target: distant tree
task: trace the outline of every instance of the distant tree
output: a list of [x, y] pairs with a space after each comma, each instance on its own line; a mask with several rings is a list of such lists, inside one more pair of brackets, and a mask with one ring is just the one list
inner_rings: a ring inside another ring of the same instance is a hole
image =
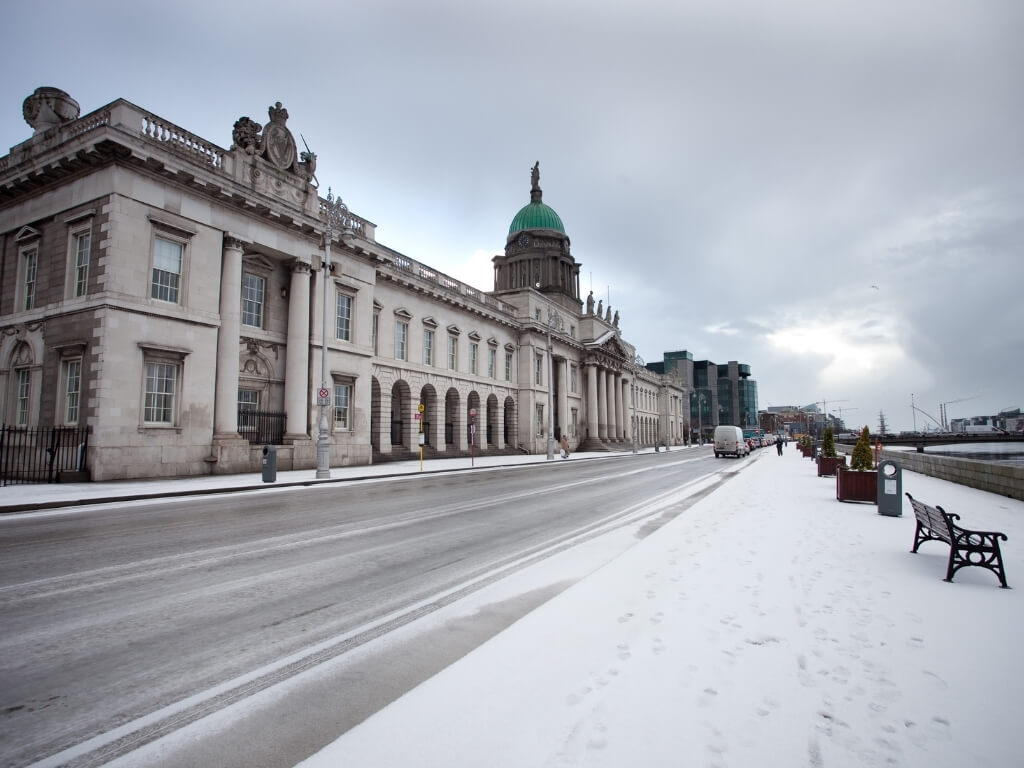
[[837, 455], [835, 446], [835, 442], [833, 428], [829, 426], [824, 429], [822, 448], [822, 456], [829, 458], [835, 458]]
[[873, 456], [870, 439], [870, 433], [867, 425], [865, 425], [862, 430], [859, 438], [853, 450], [851, 461], [851, 469], [856, 470], [869, 470], [873, 469]]

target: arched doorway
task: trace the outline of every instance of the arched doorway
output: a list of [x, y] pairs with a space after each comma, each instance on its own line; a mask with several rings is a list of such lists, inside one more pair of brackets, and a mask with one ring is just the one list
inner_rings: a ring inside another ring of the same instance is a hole
[[480, 398], [477, 392], [473, 391], [467, 396], [466, 413], [467, 435], [467, 441], [469, 445], [479, 448], [485, 447], [481, 440], [479, 432], [481, 422], [484, 417], [480, 410]]
[[427, 384], [422, 387], [417, 406], [421, 403], [424, 407], [417, 426], [417, 432], [424, 433], [424, 445], [437, 448], [437, 435], [435, 434], [438, 421], [438, 411], [436, 391], [432, 384]]
[[410, 386], [403, 380], [399, 380], [393, 384], [391, 392], [391, 420], [390, 439], [393, 450], [412, 450], [409, 437], [411, 433], [409, 426], [412, 420], [412, 404]]

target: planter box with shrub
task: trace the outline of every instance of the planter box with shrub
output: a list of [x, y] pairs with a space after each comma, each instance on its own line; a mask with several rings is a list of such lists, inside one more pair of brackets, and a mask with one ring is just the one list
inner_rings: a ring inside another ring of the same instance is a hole
[[852, 501], [877, 503], [877, 472], [873, 470], [852, 470], [840, 465], [836, 472], [837, 500], [842, 501]]
[[838, 467], [845, 467], [846, 463], [846, 455], [834, 457], [821, 456], [818, 458], [817, 473], [819, 477], [824, 476], [832, 476], [836, 475]]

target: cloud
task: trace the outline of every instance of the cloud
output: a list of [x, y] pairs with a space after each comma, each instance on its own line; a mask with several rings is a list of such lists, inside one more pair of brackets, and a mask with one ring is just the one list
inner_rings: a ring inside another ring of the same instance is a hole
[[[229, 0], [212, 9], [190, 1], [160, 23], [163, 37], [180, 41], [174, 67], [139, 67], [151, 58], [148, 17], [139, 9], [115, 13], [42, 0], [12, 7], [8, 26], [30, 28], [39, 15], [53, 16], [47, 57], [38, 58], [30, 36], [14, 37], [4, 49], [0, 134], [10, 147], [29, 137], [17, 106], [36, 86], [50, 84], [69, 91], [87, 113], [122, 96], [211, 141], [227, 146], [233, 121], [280, 99], [318, 156], [318, 178], [375, 224], [380, 242], [477, 288], [492, 288], [491, 256], [502, 252], [510, 220], [529, 199], [529, 168], [539, 159], [544, 200], [561, 215], [581, 269], [581, 287], [620, 311], [623, 335], [650, 362], [669, 350], [688, 349], [697, 358], [750, 364], [764, 406], [840, 398], [862, 418], [883, 411], [894, 428], [910, 428], [910, 392], [932, 413], [946, 400], [981, 391], [967, 406], [982, 414], [1019, 402], [1024, 370], [1024, 304], [1018, 298], [1024, 248], [1024, 154], [1021, 149], [1024, 4], [1014, 0], [906, 0], [900, 3], [664, 0], [505, 3], [393, 0], [347, 6], [307, 3], [289, 20], [302, 31], [282, 37], [276, 19]], [[231, 23], [230, 36], [195, 27], [193, 9]], [[89, 68], [75, 59], [83, 33], [111, 42], [92, 51]]]

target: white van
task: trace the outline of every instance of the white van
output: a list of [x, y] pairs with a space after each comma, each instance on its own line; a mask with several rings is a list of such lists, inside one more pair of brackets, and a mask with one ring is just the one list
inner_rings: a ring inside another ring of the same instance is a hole
[[716, 458], [725, 455], [732, 455], [738, 458], [749, 454], [749, 450], [740, 427], [722, 425], [715, 428], [714, 436], [714, 452]]

